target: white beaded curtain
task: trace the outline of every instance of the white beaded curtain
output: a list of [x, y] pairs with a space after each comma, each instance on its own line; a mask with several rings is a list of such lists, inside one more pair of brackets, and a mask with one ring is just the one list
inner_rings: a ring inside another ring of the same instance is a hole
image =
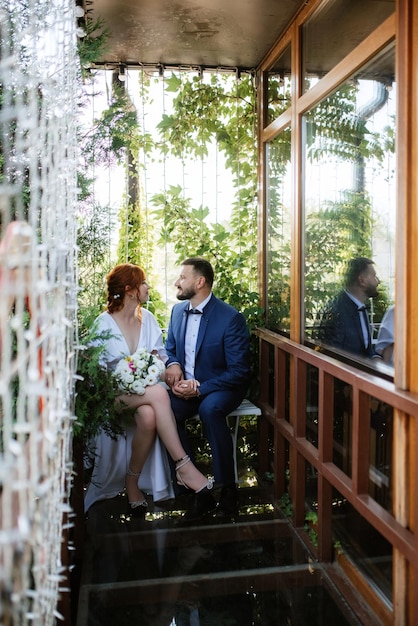
[[76, 104], [78, 59], [76, 43], [75, 2], [66, 0], [2, 0], [0, 4], [0, 284], [0, 414], [2, 425], [0, 448], [0, 622], [10, 624], [48, 625], [57, 622], [59, 594], [65, 592], [67, 570], [62, 559], [64, 525], [70, 512], [68, 500], [71, 473], [72, 393], [75, 367], [74, 337], [77, 289], [76, 264], [76, 227], [74, 213], [76, 206]]

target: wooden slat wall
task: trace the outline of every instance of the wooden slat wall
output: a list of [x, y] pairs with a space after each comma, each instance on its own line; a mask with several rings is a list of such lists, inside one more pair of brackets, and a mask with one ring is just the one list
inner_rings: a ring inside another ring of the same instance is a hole
[[[273, 467], [277, 500], [284, 494], [286, 466], [282, 456], [286, 442], [290, 451], [290, 481], [289, 490], [293, 507], [293, 520], [296, 527], [303, 527], [305, 511], [305, 463], [311, 464], [318, 473], [318, 557], [324, 561], [330, 561], [333, 552], [331, 526], [331, 490], [334, 486], [350, 503], [394, 548], [396, 556], [394, 560], [400, 570], [393, 573], [395, 578], [393, 611], [389, 611], [386, 603], [373, 592], [368, 591], [368, 599], [373, 598], [373, 608], [385, 624], [414, 624], [415, 613], [412, 599], [401, 585], [406, 575], [405, 563], [410, 564], [409, 580], [413, 581], [418, 570], [418, 553], [415, 534], [397, 516], [396, 511], [392, 514], [378, 503], [368, 492], [369, 476], [369, 440], [367, 431], [371, 427], [364, 419], [369, 415], [368, 404], [369, 397], [378, 397], [414, 422], [418, 417], [418, 396], [398, 389], [394, 384], [335, 360], [267, 330], [260, 329], [256, 332], [260, 339], [261, 354], [265, 357], [268, 353], [267, 346], [273, 346], [276, 354], [273, 405], [269, 399], [271, 391], [263, 384], [260, 400], [264, 418], [273, 426], [275, 451]], [[351, 386], [353, 394], [352, 468], [351, 477], [332, 462], [333, 421], [332, 412], [334, 392], [332, 382], [335, 378]], [[290, 385], [286, 392], [288, 398], [297, 409], [290, 421], [282, 410], [277, 410], [277, 406], [283, 407], [285, 400], [282, 386], [275, 383], [285, 378], [285, 365], [289, 358], [295, 381], [299, 376], [302, 381], [306, 374], [301, 371], [309, 365], [319, 370], [319, 388], [318, 447], [313, 446], [305, 437], [306, 397], [300, 385]], [[266, 359], [261, 365], [261, 371], [268, 371], [268, 363]], [[415, 445], [415, 440], [407, 442], [407, 449]], [[260, 459], [265, 466], [266, 459]], [[394, 432], [394, 442], [398, 438]], [[359, 583], [362, 576], [358, 573]]]

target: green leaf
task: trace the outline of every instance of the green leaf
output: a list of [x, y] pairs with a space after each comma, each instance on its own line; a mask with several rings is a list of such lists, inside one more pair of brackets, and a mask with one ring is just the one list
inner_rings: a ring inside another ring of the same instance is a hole
[[165, 88], [167, 92], [177, 93], [181, 86], [181, 78], [176, 75], [172, 73], [171, 77], [167, 79], [165, 79]]

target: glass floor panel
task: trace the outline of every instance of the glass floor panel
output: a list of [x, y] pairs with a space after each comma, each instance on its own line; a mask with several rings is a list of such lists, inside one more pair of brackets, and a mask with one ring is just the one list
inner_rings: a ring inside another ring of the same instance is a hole
[[337, 623], [341, 625], [363, 623], [350, 617], [348, 608], [338, 604], [333, 598], [324, 576], [319, 573], [300, 568], [285, 571], [247, 572], [239, 576], [223, 576], [215, 575], [209, 579], [189, 578], [168, 582], [161, 580], [158, 585], [134, 582], [121, 585], [92, 586], [84, 588], [79, 615], [87, 618], [86, 624], [103, 626], [137, 624], [145, 626], [236, 626], [256, 625], [265, 626], [318, 624], [325, 625]]
[[85, 537], [77, 605], [74, 610], [74, 626], [255, 626], [312, 626], [377, 624], [376, 619], [365, 620], [364, 613], [355, 612], [339, 592], [326, 568], [314, 560], [295, 532], [288, 518], [273, 507], [272, 483], [257, 481], [254, 474], [250, 481], [241, 480], [239, 491], [239, 514], [228, 520], [219, 521], [215, 517], [193, 526], [182, 526], [181, 516], [188, 502], [185, 496], [156, 505], [150, 501], [145, 520], [131, 519], [126, 515], [126, 495], [97, 503], [91, 508], [85, 522]]

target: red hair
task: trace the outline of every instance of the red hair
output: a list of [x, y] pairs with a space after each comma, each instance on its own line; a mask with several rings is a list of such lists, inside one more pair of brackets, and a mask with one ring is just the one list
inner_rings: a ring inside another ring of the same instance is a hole
[[116, 266], [110, 271], [106, 277], [107, 285], [107, 312], [113, 313], [122, 309], [126, 290], [126, 288], [135, 289], [139, 289], [142, 284], [146, 279], [145, 272], [140, 266], [129, 263], [124, 263]]

